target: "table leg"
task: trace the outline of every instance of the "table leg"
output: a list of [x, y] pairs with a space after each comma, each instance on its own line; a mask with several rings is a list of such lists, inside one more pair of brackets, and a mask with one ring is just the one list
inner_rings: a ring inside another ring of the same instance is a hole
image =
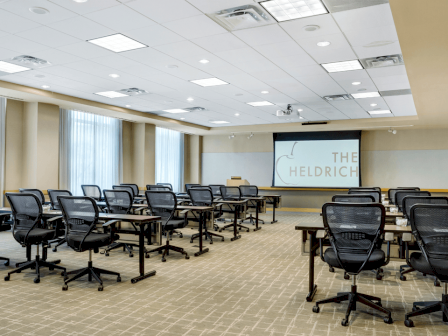
[[194, 254], [196, 256], [198, 256], [205, 253], [209, 251], [209, 249], [207, 248], [203, 249], [203, 228], [205, 217], [203, 213], [201, 211], [199, 214], [199, 251]]
[[260, 201], [257, 200], [256, 203], [256, 228], [253, 230], [256, 231], [261, 229], [262, 228], [258, 226], [259, 224], [259, 211]]
[[273, 222], [272, 220], [271, 224], [278, 222], [277, 221], [275, 218], [275, 211], [277, 203], [277, 199], [275, 196], [273, 199]]
[[139, 269], [140, 275], [132, 279], [131, 278], [131, 283], [135, 283], [139, 281], [154, 275], [157, 274], [155, 270], [149, 272], [145, 274], [144, 266], [145, 260], [145, 229], [146, 225], [150, 225], [150, 223], [140, 223], [139, 245]]
[[[306, 301], [310, 302], [312, 301], [317, 290], [317, 285], [314, 284], [314, 277], [315, 259], [314, 252], [316, 248], [315, 244], [316, 242], [316, 235], [317, 231], [311, 231], [309, 232], [310, 236], [310, 240], [309, 263], [309, 292], [306, 298]], [[303, 231], [303, 234], [306, 234], [306, 231]]]
[[233, 241], [238, 239], [241, 238], [241, 237], [242, 236], [238, 235], [237, 226], [237, 221], [239, 213], [239, 205], [237, 204], [235, 205], [234, 218], [234, 237], [233, 237], [229, 240]]

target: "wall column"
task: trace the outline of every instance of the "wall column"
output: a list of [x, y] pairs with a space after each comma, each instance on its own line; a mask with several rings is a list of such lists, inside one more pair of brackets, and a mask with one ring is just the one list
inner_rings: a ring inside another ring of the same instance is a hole
[[145, 124], [145, 135], [144, 142], [145, 146], [144, 161], [144, 186], [146, 190], [146, 184], [155, 184], [155, 157], [156, 135], [156, 126], [152, 124]]
[[22, 160], [23, 164], [22, 175], [22, 188], [35, 188], [37, 183], [37, 149], [38, 121], [38, 102], [24, 103], [23, 116], [23, 153]]
[[132, 123], [132, 145], [133, 149], [132, 166], [132, 182], [137, 184], [141, 188], [143, 188], [144, 180], [144, 168], [145, 146], [145, 123]]
[[184, 183], [196, 183], [201, 184], [202, 176], [202, 143], [203, 137], [198, 135], [189, 135], [185, 134], [184, 151]]

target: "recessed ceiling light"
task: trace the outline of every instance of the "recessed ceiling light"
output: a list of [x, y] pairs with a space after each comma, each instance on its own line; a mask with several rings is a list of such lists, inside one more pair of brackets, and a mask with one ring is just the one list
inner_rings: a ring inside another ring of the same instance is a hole
[[51, 87], [47, 85], [42, 85], [42, 88], [47, 89], [49, 89]]
[[87, 2], [89, 0], [73, 0], [74, 2], [81, 3]]
[[302, 109], [298, 109], [298, 112], [302, 112], [304, 110]]
[[30, 68], [25, 67], [18, 65], [2, 61], [0, 61], [0, 70], [1, 72], [12, 73], [16, 73], [24, 71], [31, 70]]
[[238, 94], [235, 94], [235, 96], [242, 96], [244, 95], [240, 93], [236, 93]]
[[172, 69], [178, 68], [178, 66], [176, 65], [168, 65], [165, 67]]
[[130, 108], [132, 106], [130, 105], [124, 105], [128, 108]]
[[246, 104], [256, 107], [261, 106], [265, 106], [274, 105], [274, 104], [267, 101], [261, 101], [257, 102], [250, 102]]
[[235, 116], [239, 116], [240, 114], [239, 113], [235, 113]]
[[357, 70], [364, 69], [359, 61], [360, 60], [351, 60], [353, 61], [349, 61], [337, 62], [331, 63], [321, 64], [324, 69], [326, 69], [328, 73], [347, 71]]
[[118, 78], [121, 76], [117, 74], [109, 74], [110, 77], [114, 78]]
[[374, 107], [378, 105], [375, 103], [370, 104], [371, 107]]
[[270, 92], [268, 91], [261, 91], [262, 94], [268, 94]]
[[356, 90], [359, 92], [367, 91], [367, 89], [363, 88]]
[[170, 109], [168, 110], [163, 110], [164, 112], [173, 113], [188, 113], [189, 111], [181, 109]]
[[368, 113], [372, 115], [385, 114], [389, 114], [392, 112], [389, 110], [377, 110], [373, 111], [368, 111]]
[[45, 8], [39, 7], [31, 7], [30, 6], [29, 11], [33, 13], [42, 15], [50, 13], [49, 12], [49, 10]]
[[352, 82], [352, 85], [356, 85], [354, 86], [359, 85], [362, 83], [360, 82]]
[[225, 124], [230, 122], [227, 121], [210, 121], [210, 123], [219, 124]]
[[185, 118], [180, 118], [180, 120], [185, 120]]
[[302, 29], [307, 32], [310, 32], [315, 31], [321, 28], [319, 27], [321, 26], [315, 25], [307, 25], [302, 28]]
[[193, 80], [189, 82], [205, 87], [212, 86], [225, 85], [230, 83], [228, 83], [223, 81], [217, 78], [209, 78], [207, 79]]
[[318, 41], [317, 46], [321, 47], [325, 47], [330, 45], [331, 43], [327, 41], [321, 41], [323, 42], [319, 42]]
[[120, 52], [138, 49], [148, 47], [141, 43], [121, 34], [115, 34], [108, 36], [90, 40], [86, 41], [91, 43], [107, 49], [116, 52]]
[[199, 61], [200, 63], [205, 64], [209, 63], [209, 60], [205, 59], [203, 59]]
[[194, 101], [194, 98], [190, 97], [186, 99], [188, 100], [186, 101]]
[[321, 0], [270, 0], [259, 3], [279, 22], [295, 19], [312, 16], [329, 13], [323, 4]]
[[129, 96], [127, 95], [119, 92], [113, 91], [108, 91], [104, 92], [100, 92], [96, 93], [95, 94], [106, 97], [111, 98], [117, 98]]
[[379, 96], [381, 95], [377, 92], [365, 92], [363, 93], [352, 93], [351, 96], [356, 99], [367, 98], [381, 97]]
[[45, 75], [41, 74], [38, 74], [33, 77], [40, 78], [45, 78]]

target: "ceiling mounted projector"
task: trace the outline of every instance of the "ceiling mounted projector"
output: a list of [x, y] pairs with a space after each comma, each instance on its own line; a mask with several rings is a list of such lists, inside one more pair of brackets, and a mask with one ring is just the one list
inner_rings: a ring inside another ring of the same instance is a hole
[[278, 110], [276, 111], [276, 115], [278, 118], [287, 119], [285, 120], [294, 119], [303, 119], [303, 118], [300, 114], [301, 109], [297, 110], [295, 113], [291, 105], [292, 104], [288, 104], [286, 110]]

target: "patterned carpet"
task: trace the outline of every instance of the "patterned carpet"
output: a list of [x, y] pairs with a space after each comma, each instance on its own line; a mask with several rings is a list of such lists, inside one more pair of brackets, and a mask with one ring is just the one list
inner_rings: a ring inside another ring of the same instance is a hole
[[[12, 276], [9, 282], [0, 281], [0, 335], [186, 335], [241, 336], [245, 335], [268, 336], [326, 335], [330, 336], [349, 335], [399, 336], [410, 335], [442, 336], [448, 334], [448, 325], [443, 323], [441, 313], [414, 318], [416, 328], [408, 329], [403, 325], [404, 313], [411, 310], [413, 301], [440, 300], [442, 291], [440, 287], [434, 287], [431, 278], [412, 274], [405, 283], [398, 280], [396, 273], [401, 262], [391, 262], [385, 269], [385, 278], [380, 282], [370, 273], [361, 274], [358, 286], [360, 292], [380, 296], [385, 307], [393, 310], [394, 325], [386, 325], [380, 315], [359, 304], [358, 311], [352, 313], [349, 328], [340, 325], [347, 304], [325, 304], [318, 315], [311, 312], [313, 304], [305, 302], [308, 286], [308, 258], [301, 255], [301, 233], [293, 228], [299, 220], [320, 220], [318, 214], [279, 212], [277, 224], [265, 224], [260, 232], [241, 232], [242, 238], [234, 242], [217, 240], [210, 246], [210, 252], [194, 258], [196, 241], [190, 245], [189, 236], [197, 231], [188, 227], [183, 230], [184, 238], [173, 237], [172, 244], [186, 248], [192, 258], [185, 260], [179, 253], [171, 253], [166, 263], [161, 263], [159, 255], [153, 254], [146, 264], [146, 270], [156, 269], [157, 275], [133, 285], [129, 280], [138, 273], [138, 259], [117, 250], [107, 256], [94, 254], [94, 266], [121, 272], [123, 283], [116, 283], [114, 277], [104, 276], [104, 292], [97, 292], [97, 283], [89, 283], [85, 278], [71, 283], [68, 292], [62, 292], [62, 278], [57, 271], [42, 270], [41, 284], [33, 284], [34, 274], [29, 270]], [[351, 282], [343, 279], [343, 273], [339, 270], [330, 274], [326, 265], [316, 257], [317, 300], [349, 289]], [[15, 263], [24, 259], [25, 251], [12, 237], [10, 232], [0, 232], [0, 255], [11, 258], [11, 267], [0, 266], [0, 277], [6, 275], [8, 269], [12, 270]], [[87, 266], [88, 253], [77, 253], [65, 246], [56, 253], [49, 251], [49, 259], [62, 259], [61, 264], [71, 270]], [[271, 213], [261, 216], [270, 223]], [[228, 238], [232, 237], [229, 231], [222, 233]]]

